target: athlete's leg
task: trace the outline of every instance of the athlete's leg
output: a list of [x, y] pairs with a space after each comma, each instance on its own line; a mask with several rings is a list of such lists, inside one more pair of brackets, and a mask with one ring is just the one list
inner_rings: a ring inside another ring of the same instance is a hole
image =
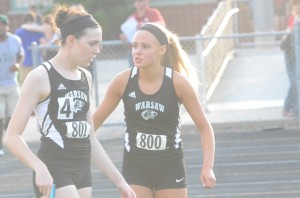
[[[69, 185], [59, 188], [57, 188], [55, 192], [55, 197], [58, 198], [72, 197], [77, 198], [91, 198], [92, 196], [92, 187], [88, 187], [80, 189], [78, 189], [74, 186], [76, 185]], [[38, 191], [35, 185], [34, 185], [37, 196], [38, 197], [43, 198], [47, 198], [46, 196], [42, 196]]]
[[91, 198], [92, 196], [92, 187], [88, 187], [80, 189], [78, 191], [80, 197], [83, 198]]
[[146, 187], [138, 185], [130, 185], [133, 190], [135, 193], [137, 198], [154, 198], [154, 196], [152, 190]]
[[[79, 192], [78, 191], [74, 185], [70, 185], [66, 186], [56, 189], [55, 196], [57, 198], [68, 198], [66, 197], [75, 198], [80, 198]], [[88, 196], [87, 198], [89, 198]]]
[[[77, 191], [76, 187], [73, 185], [68, 185], [70, 186], [66, 186], [59, 189], [56, 189], [55, 196], [57, 198], [71, 197], [78, 198], [83, 197], [85, 196], [80, 196], [78, 192]], [[39, 198], [49, 198], [45, 195], [44, 195]], [[90, 195], [90, 197], [86, 196], [88, 198], [92, 197]]]
[[155, 191], [155, 198], [165, 198], [169, 197], [176, 198], [187, 198], [187, 188], [181, 188], [179, 189], [167, 189]]

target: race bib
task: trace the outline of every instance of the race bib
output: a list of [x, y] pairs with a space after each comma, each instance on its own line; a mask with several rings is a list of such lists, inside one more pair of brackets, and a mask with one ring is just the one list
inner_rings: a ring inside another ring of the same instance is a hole
[[67, 134], [65, 135], [69, 138], [85, 138], [89, 136], [91, 127], [90, 126], [86, 121], [75, 121], [73, 122], [66, 122], [67, 130]]
[[166, 150], [167, 140], [167, 136], [165, 135], [159, 135], [147, 134], [139, 132], [138, 131], [136, 138], [136, 143], [138, 148], [149, 150]]

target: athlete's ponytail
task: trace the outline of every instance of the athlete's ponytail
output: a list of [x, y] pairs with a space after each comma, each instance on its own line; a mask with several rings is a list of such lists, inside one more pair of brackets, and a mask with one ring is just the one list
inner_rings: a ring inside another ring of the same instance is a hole
[[[162, 45], [166, 45], [167, 47], [165, 55], [162, 57], [161, 61], [161, 65], [165, 66], [166, 67], [173, 67], [171, 68], [189, 77], [189, 73], [190, 63], [189, 59], [186, 53], [182, 48], [177, 35], [168, 30], [166, 27], [156, 23], [149, 23], [144, 26], [150, 25], [153, 26], [157, 27], [155, 28], [146, 27], [145, 29], [151, 32], [154, 31], [153, 33], [154, 33]], [[156, 29], [158, 28], [164, 35], [162, 39], [162, 37]], [[167, 41], [165, 42], [165, 37]]]

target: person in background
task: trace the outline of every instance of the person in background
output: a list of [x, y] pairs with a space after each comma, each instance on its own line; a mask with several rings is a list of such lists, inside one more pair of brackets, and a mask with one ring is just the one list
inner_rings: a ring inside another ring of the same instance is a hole
[[[91, 75], [87, 70], [80, 66], [88, 67], [90, 63], [100, 51], [99, 46], [102, 40], [102, 29], [98, 22], [89, 14], [85, 11], [80, 11], [61, 5], [57, 5], [54, 12], [55, 24], [60, 30], [62, 38], [60, 49], [55, 57], [32, 70], [28, 75], [24, 82], [19, 99], [4, 137], [4, 143], [14, 156], [16, 157], [23, 163], [33, 170], [33, 186], [37, 197], [49, 197], [52, 185], [55, 184], [56, 188], [55, 195], [56, 198], [92, 198], [92, 191], [91, 160], [115, 183], [123, 198], [135, 198], [135, 194], [116, 167], [112, 163], [102, 146], [96, 137], [94, 131], [90, 105], [92, 85], [92, 79]], [[41, 143], [36, 155], [32, 151], [24, 140], [22, 134], [33, 110], [36, 114], [41, 134]]]
[[196, 92], [188, 78], [190, 63], [188, 57], [180, 45], [178, 37], [161, 25], [153, 23], [146, 23], [135, 34], [132, 44], [133, 46], [132, 50], [134, 67], [122, 72], [115, 76], [109, 86], [105, 96], [93, 115], [95, 129], [98, 129], [101, 125], [119, 104], [121, 99], [124, 105], [125, 123], [125, 135], [122, 171], [123, 175], [135, 192], [138, 198], [187, 198], [187, 181], [185, 169], [182, 140], [181, 134], [180, 111], [182, 103], [193, 120], [200, 133], [203, 153], [202, 171], [199, 177], [204, 188], [214, 188], [216, 180], [213, 169], [215, 150], [215, 144], [214, 133], [210, 123], [200, 103]]
[[[288, 76], [290, 85], [284, 102], [284, 106], [282, 114], [287, 117], [292, 117], [296, 116], [298, 112], [297, 99], [297, 89], [296, 64], [295, 55], [293, 34], [289, 34], [291, 35], [284, 35], [281, 47], [284, 52], [286, 69]], [[289, 17], [287, 30], [289, 31], [293, 31], [294, 30], [294, 26], [296, 21], [300, 24], [300, 0], [295, 0], [291, 1], [291, 16]]]
[[24, 51], [22, 46], [21, 39], [17, 36], [9, 32], [9, 20], [7, 16], [0, 14], [0, 156], [4, 154], [4, 150], [2, 144], [2, 140], [3, 134], [10, 119], [12, 115], [19, 96], [19, 92], [18, 83], [16, 78], [16, 74], [24, 58]]
[[49, 46], [47, 47], [49, 48], [42, 50], [42, 56], [44, 61], [46, 61], [52, 58], [57, 54], [60, 42], [60, 35], [59, 30], [55, 27], [54, 22], [50, 14], [49, 14], [45, 16], [44, 16], [42, 21], [43, 21], [42, 25], [35, 24], [24, 24], [20, 27], [28, 31], [36, 32], [40, 32], [44, 34], [45, 36], [45, 40], [43, 43], [43, 45]]
[[[134, 32], [144, 24], [149, 22], [153, 22], [158, 23], [164, 26], [166, 25], [165, 19], [163, 17], [161, 13], [158, 9], [150, 7], [150, 0], [134, 0], [135, 13], [134, 13], [128, 17], [126, 21], [125, 20], [124, 25], [127, 24], [123, 29], [121, 25], [121, 30], [123, 31], [119, 36], [120, 40], [124, 42], [129, 42], [131, 43], [133, 38]], [[133, 65], [131, 49], [128, 56], [129, 66], [132, 67]], [[131, 34], [126, 34], [124, 30], [125, 29], [129, 29], [131, 30]], [[132, 27], [127, 27], [130, 26]]]
[[[33, 43], [37, 44], [37, 45], [45, 43], [45, 36], [44, 34], [39, 32], [29, 31], [21, 27], [17, 29], [15, 33], [21, 38], [24, 50], [25, 50], [25, 58], [23, 63], [20, 67], [19, 72], [19, 83], [22, 87], [22, 85], [25, 79], [28, 74], [36, 65], [34, 65], [32, 52], [31, 47]], [[30, 25], [34, 25], [36, 20], [35, 16], [36, 15], [31, 12], [29, 12], [24, 15], [23, 20], [23, 24]], [[42, 57], [38, 55], [37, 59], [39, 60], [37, 60], [39, 64], [42, 62]]]
[[35, 16], [35, 23], [39, 25], [42, 25], [42, 15], [41, 15], [39, 10], [38, 9], [36, 5], [30, 5], [29, 8], [29, 12], [33, 13]]
[[274, 14], [275, 26], [275, 30], [278, 31], [284, 30], [286, 26], [287, 14], [286, 12], [287, 8], [287, 1], [285, 0], [274, 0]]

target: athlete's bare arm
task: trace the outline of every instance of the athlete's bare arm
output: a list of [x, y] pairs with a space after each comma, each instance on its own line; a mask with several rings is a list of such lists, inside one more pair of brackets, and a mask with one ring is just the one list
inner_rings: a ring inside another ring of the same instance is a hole
[[215, 151], [215, 142], [214, 133], [210, 123], [207, 118], [199, 100], [196, 93], [188, 79], [176, 72], [174, 72], [174, 83], [176, 92], [179, 98], [182, 102], [187, 111], [193, 120], [199, 131], [201, 135], [201, 142], [203, 150], [203, 161], [202, 170], [200, 178], [202, 183], [204, 187], [209, 188], [213, 188], [215, 184], [215, 176], [213, 170], [214, 159]]
[[47, 73], [45, 69], [40, 67], [30, 72], [22, 86], [21, 94], [10, 122], [8, 126], [4, 141], [5, 144], [14, 155], [22, 162], [30, 168], [35, 171], [36, 175], [36, 183], [39, 189], [42, 194], [49, 194], [52, 186], [53, 180], [46, 166], [30, 149], [27, 144], [21, 136], [33, 111], [37, 104], [45, 98], [50, 92], [50, 86], [48, 83], [48, 77]]

